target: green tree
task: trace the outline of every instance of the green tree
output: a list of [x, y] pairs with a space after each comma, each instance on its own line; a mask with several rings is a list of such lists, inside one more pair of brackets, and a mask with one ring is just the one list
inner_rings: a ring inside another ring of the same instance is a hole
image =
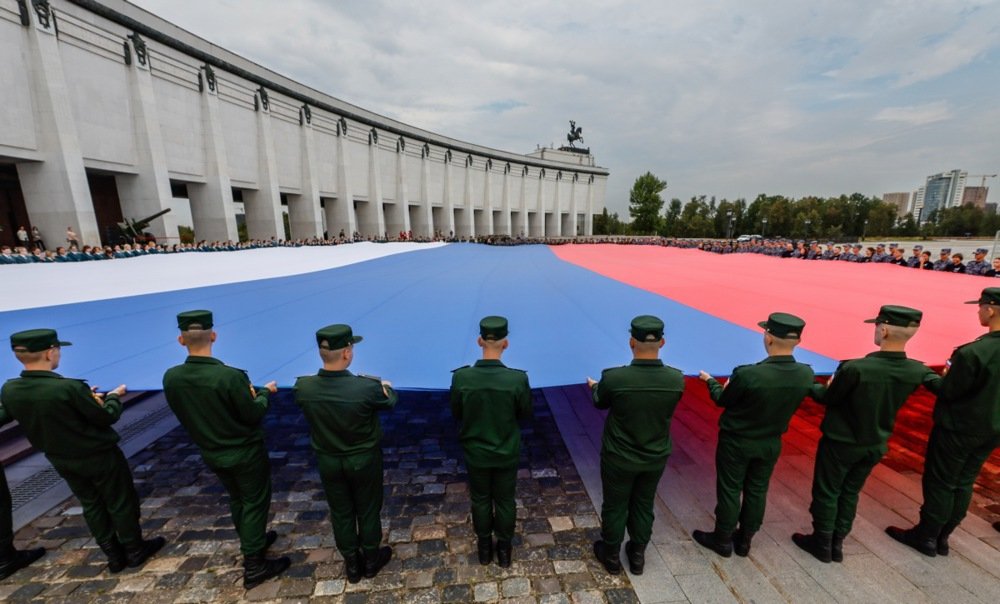
[[626, 233], [627, 229], [627, 225], [621, 221], [617, 213], [610, 214], [605, 206], [601, 214], [595, 216], [593, 222], [593, 231], [594, 235], [621, 235]]
[[657, 228], [664, 202], [660, 194], [667, 186], [666, 181], [659, 179], [650, 172], [646, 173], [636, 179], [630, 192], [629, 213], [632, 220], [632, 233], [641, 235], [656, 234]]
[[663, 236], [674, 237], [678, 235], [680, 224], [680, 218], [683, 204], [679, 198], [673, 198], [670, 202], [664, 219], [661, 225], [660, 234]]

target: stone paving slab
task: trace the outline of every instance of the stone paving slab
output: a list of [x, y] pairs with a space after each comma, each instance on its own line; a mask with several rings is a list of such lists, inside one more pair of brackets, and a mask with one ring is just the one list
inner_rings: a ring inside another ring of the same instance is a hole
[[75, 498], [68, 499], [17, 532], [17, 547], [48, 547], [46, 558], [0, 583], [0, 602], [88, 603], [93, 602], [145, 604], [203, 602], [381, 602], [638, 603], [627, 575], [612, 577], [592, 558], [591, 543], [599, 537], [598, 515], [540, 391], [535, 392], [534, 420], [525, 426], [517, 490], [518, 527], [512, 568], [481, 567], [476, 560], [464, 464], [445, 392], [403, 392], [395, 410], [383, 416], [386, 495], [383, 513], [383, 531], [394, 550], [394, 558], [376, 578], [351, 585], [344, 580], [342, 559], [336, 551], [305, 421], [286, 391], [276, 396], [266, 424], [273, 478], [272, 527], [281, 535], [270, 551], [292, 557], [292, 568], [282, 577], [248, 591], [242, 590], [240, 557], [223, 490], [182, 429], [175, 429], [129, 459], [142, 502], [143, 526], [148, 535], [164, 535], [169, 543], [145, 568], [109, 575], [102, 555], [88, 534]]

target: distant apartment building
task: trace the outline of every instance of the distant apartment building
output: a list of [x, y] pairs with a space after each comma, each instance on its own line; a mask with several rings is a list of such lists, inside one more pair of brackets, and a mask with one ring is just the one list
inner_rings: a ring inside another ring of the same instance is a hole
[[911, 212], [911, 201], [913, 197], [913, 194], [909, 192], [895, 192], [891, 193], [883, 193], [883, 203], [890, 204], [896, 206], [897, 210], [897, 216], [902, 217]]
[[917, 197], [913, 206], [913, 213], [921, 223], [926, 222], [939, 210], [957, 206], [962, 204], [966, 181], [968, 172], [956, 169], [950, 171], [928, 176], [925, 185], [918, 190]]
[[962, 200], [962, 205], [966, 205], [970, 204], [982, 209], [985, 209], [990, 187], [986, 186], [967, 186], [964, 190]]

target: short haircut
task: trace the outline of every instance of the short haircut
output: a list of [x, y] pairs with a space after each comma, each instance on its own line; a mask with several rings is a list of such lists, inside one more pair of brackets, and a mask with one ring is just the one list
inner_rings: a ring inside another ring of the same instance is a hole
[[206, 330], [202, 329], [189, 329], [180, 333], [185, 346], [194, 347], [204, 346], [211, 343], [211, 334], [213, 333], [211, 329]]
[[35, 363], [41, 361], [44, 357], [48, 349], [39, 351], [15, 350], [15, 357], [23, 364]]
[[889, 339], [907, 341], [913, 337], [918, 330], [918, 326], [911, 326], [907, 327], [884, 324], [880, 324], [888, 329], [888, 333]]
[[660, 349], [660, 345], [662, 338], [655, 341], [649, 342], [644, 341], [636, 340], [635, 349], [640, 351], [647, 352], [654, 352]]

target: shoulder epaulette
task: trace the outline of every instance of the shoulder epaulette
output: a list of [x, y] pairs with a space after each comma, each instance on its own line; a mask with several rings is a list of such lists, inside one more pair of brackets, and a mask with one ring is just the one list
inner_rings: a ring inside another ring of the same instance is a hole
[[462, 366], [451, 370], [452, 373], [454, 373], [463, 369], [470, 367], [470, 365], [464, 365]]
[[372, 380], [380, 383], [382, 382], [382, 378], [381, 377], [365, 374], [357, 374], [357, 376], [366, 379]]
[[527, 373], [527, 371], [522, 369], [510, 367], [507, 367], [507, 369], [509, 369], [513, 371], [521, 372], [522, 373]]

